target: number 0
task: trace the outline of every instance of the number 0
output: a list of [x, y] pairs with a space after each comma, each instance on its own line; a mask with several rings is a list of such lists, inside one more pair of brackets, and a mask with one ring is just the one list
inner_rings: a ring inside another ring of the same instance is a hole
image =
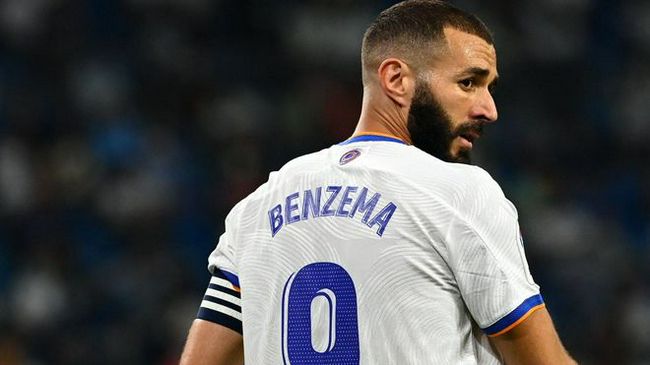
[[[284, 289], [282, 307], [282, 332], [283, 360], [286, 365], [323, 364], [358, 365], [360, 357], [359, 352], [359, 335], [358, 330], [356, 293], [353, 281], [347, 271], [335, 263], [317, 262], [303, 267], [296, 273], [289, 277]], [[328, 346], [324, 352], [315, 351], [312, 344], [312, 315], [311, 310], [313, 301], [319, 297], [325, 297], [329, 307], [329, 333]]]

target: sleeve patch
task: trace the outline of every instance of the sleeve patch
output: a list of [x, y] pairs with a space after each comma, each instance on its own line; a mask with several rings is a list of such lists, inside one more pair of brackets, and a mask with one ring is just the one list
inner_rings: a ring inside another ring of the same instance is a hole
[[507, 332], [525, 320], [529, 315], [545, 306], [542, 296], [540, 294], [536, 294], [523, 301], [518, 307], [489, 327], [482, 329], [486, 334], [491, 337], [497, 336]]

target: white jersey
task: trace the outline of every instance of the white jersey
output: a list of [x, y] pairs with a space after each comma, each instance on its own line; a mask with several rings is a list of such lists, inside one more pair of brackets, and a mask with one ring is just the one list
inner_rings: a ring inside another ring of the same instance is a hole
[[235, 206], [226, 219], [226, 228], [209, 260], [209, 270], [213, 276], [197, 317], [227, 326], [243, 334], [246, 364], [339, 364], [497, 364], [501, 361], [490, 347], [487, 336], [506, 332], [544, 305], [538, 287], [530, 276], [518, 225], [516, 209], [504, 196], [498, 184], [483, 170], [474, 166], [444, 162], [396, 139], [374, 135], [362, 135], [324, 150], [294, 159], [269, 177], [269, 181]]

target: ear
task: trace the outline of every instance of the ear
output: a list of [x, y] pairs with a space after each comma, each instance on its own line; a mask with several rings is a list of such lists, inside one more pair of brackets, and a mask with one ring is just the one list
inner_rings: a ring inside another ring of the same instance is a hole
[[401, 60], [394, 58], [390, 58], [383, 61], [380, 65], [378, 69], [379, 82], [384, 93], [396, 103], [402, 107], [407, 107], [410, 103], [414, 92], [415, 84], [415, 80], [413, 72], [409, 66]]

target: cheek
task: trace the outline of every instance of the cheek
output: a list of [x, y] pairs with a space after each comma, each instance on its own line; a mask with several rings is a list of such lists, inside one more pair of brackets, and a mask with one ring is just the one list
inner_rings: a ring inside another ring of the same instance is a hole
[[455, 127], [461, 124], [467, 120], [470, 114], [471, 104], [471, 100], [468, 98], [461, 95], [452, 94], [450, 98], [448, 98], [441, 103], [445, 111], [452, 122], [452, 126]]
[[459, 103], [453, 106], [450, 113], [454, 122], [458, 124], [465, 122], [470, 115], [471, 105], [468, 101], [463, 103]]

